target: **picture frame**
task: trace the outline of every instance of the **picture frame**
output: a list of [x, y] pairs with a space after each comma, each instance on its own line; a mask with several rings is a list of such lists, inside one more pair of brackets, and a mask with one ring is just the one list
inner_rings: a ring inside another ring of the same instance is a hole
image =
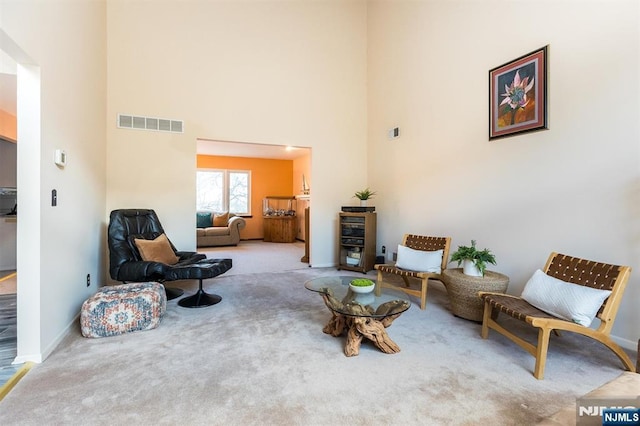
[[548, 129], [547, 118], [547, 45], [504, 64], [489, 70], [489, 140], [518, 135], [523, 133]]

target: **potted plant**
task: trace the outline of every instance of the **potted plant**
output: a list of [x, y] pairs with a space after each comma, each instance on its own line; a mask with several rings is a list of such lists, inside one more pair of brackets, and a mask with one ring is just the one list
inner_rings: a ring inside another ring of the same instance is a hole
[[376, 193], [372, 191], [367, 187], [367, 188], [361, 191], [355, 192], [354, 197], [359, 199], [360, 201], [361, 206], [366, 206], [367, 202], [367, 200], [373, 198], [373, 197]]
[[471, 240], [471, 246], [458, 246], [458, 248], [451, 256], [451, 262], [457, 261], [458, 265], [463, 264], [463, 273], [467, 275], [474, 276], [483, 277], [486, 269], [487, 263], [496, 264], [495, 256], [491, 253], [489, 249], [478, 250], [476, 247], [476, 240]]

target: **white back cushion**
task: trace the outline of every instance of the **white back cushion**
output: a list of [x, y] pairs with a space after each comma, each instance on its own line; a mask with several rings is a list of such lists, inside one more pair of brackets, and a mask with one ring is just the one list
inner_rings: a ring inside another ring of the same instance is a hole
[[538, 269], [525, 285], [521, 297], [529, 303], [537, 308], [557, 317], [588, 327], [591, 323], [605, 299], [610, 295], [611, 291], [598, 289], [566, 282], [550, 276]]
[[402, 245], [398, 245], [396, 267], [413, 271], [439, 273], [441, 273], [441, 269], [443, 253], [442, 249], [434, 251], [415, 250]]

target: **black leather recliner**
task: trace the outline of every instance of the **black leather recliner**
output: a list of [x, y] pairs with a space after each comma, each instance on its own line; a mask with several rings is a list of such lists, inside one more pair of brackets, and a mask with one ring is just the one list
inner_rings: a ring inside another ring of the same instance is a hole
[[[177, 251], [174, 245], [169, 242], [179, 261], [173, 265], [150, 261], [143, 261], [134, 243], [134, 238], [152, 240], [165, 233], [154, 210], [148, 209], [119, 209], [111, 212], [108, 230], [108, 238], [110, 266], [109, 271], [112, 279], [123, 282], [138, 282], [153, 281], [160, 282], [191, 279], [199, 279], [199, 291], [192, 296], [181, 299], [178, 304], [185, 307], [198, 307], [209, 306], [220, 302], [221, 296], [205, 293], [202, 287], [202, 280], [215, 277], [224, 273], [232, 267], [232, 259], [207, 259], [205, 255], [197, 252]], [[184, 290], [165, 288], [169, 300], [182, 295]]]

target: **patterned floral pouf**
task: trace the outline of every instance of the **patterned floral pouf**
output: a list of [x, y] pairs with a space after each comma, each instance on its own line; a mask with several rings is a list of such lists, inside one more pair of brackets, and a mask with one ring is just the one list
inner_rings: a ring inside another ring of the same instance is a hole
[[159, 325], [160, 321], [166, 310], [166, 293], [163, 285], [156, 282], [146, 282], [107, 286], [102, 288], [83, 303], [80, 318], [82, 336], [94, 338], [111, 336], [129, 332], [154, 329]]

